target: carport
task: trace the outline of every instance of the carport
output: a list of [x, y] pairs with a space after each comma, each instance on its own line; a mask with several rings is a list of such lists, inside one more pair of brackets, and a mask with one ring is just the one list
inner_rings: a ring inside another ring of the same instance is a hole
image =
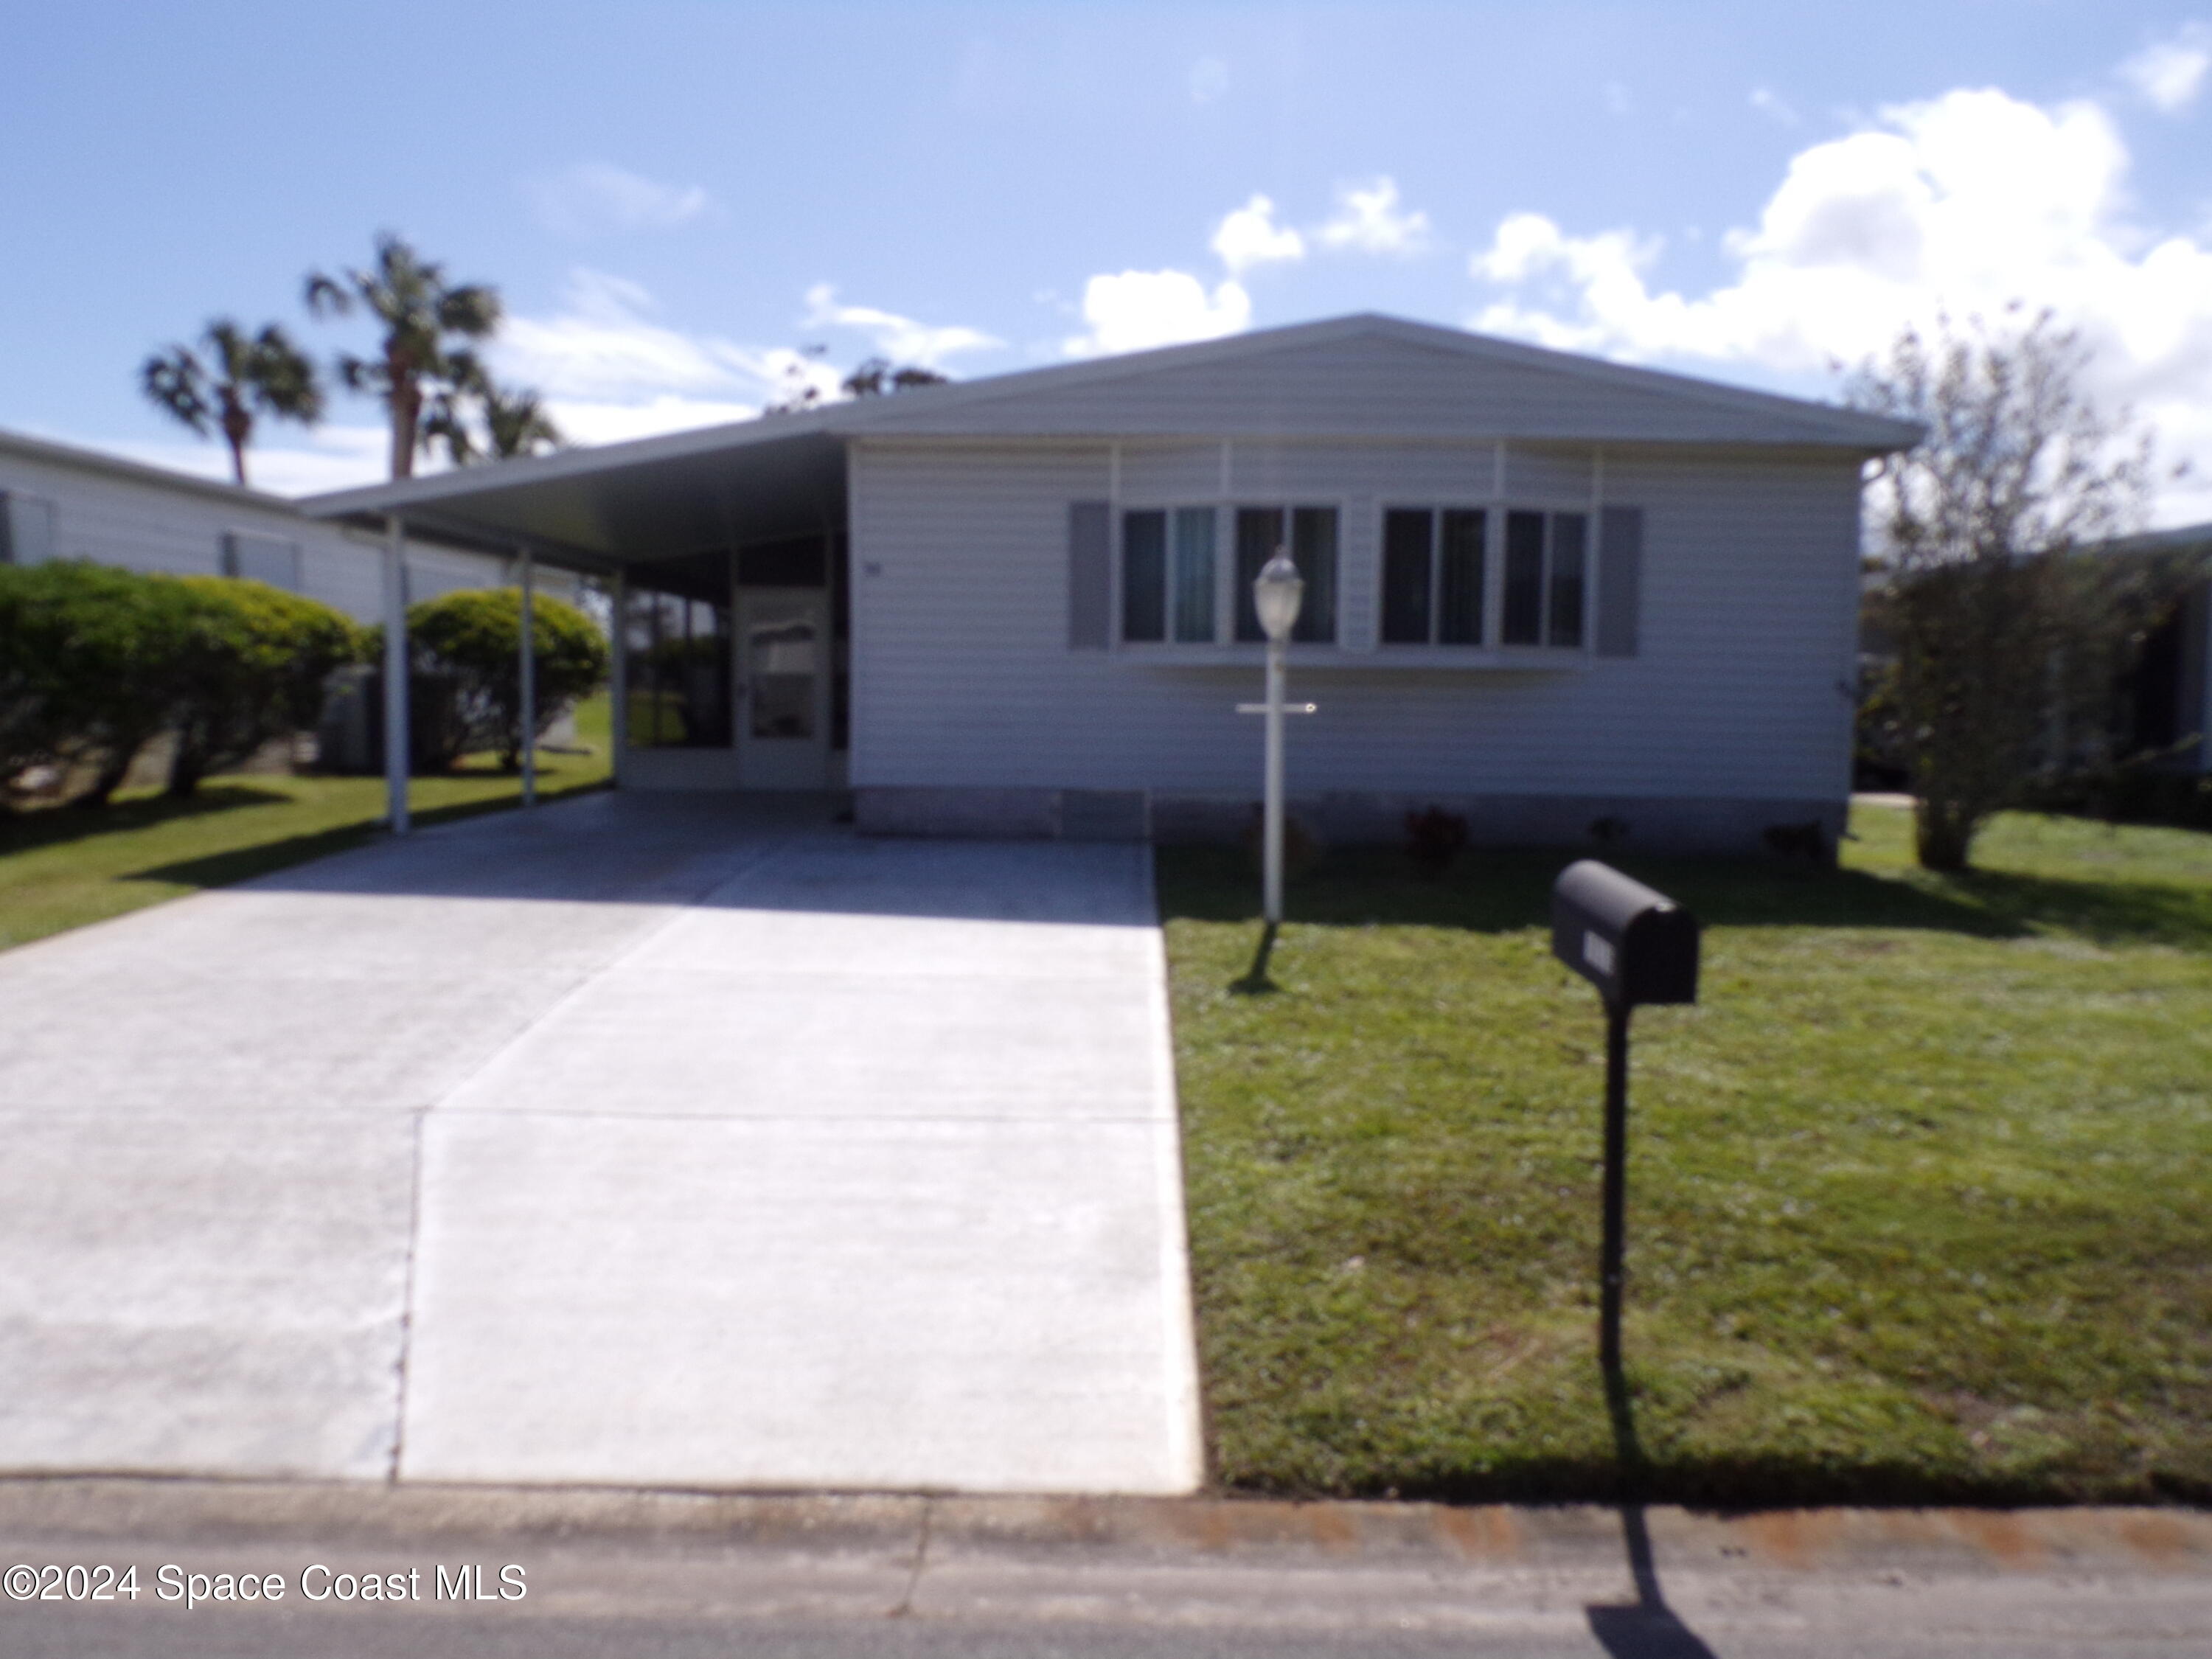
[[535, 682], [531, 616], [533, 569], [542, 563], [600, 580], [611, 602], [613, 765], [619, 785], [651, 789], [824, 790], [843, 787], [847, 729], [847, 519], [845, 447], [818, 412], [802, 413], [327, 495], [301, 503], [308, 515], [380, 530], [386, 538], [385, 725], [390, 822], [397, 832], [408, 830], [404, 539], [410, 528], [519, 559], [523, 586], [524, 799], [535, 799]]

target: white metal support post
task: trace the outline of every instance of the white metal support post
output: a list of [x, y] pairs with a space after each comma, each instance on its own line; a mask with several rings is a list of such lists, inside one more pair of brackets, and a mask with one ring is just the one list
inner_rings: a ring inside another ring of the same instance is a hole
[[396, 515], [386, 519], [386, 539], [385, 559], [384, 743], [388, 822], [393, 835], [405, 835], [410, 830], [408, 789], [410, 771], [408, 653], [404, 520]]
[[610, 759], [615, 787], [620, 787], [627, 742], [629, 665], [627, 641], [627, 583], [622, 569], [617, 568], [611, 584]]
[[1266, 640], [1266, 699], [1261, 704], [1239, 704], [1238, 713], [1265, 715], [1265, 744], [1262, 845], [1264, 924], [1260, 948], [1248, 981], [1255, 987], [1265, 986], [1267, 964], [1281, 922], [1284, 849], [1284, 718], [1286, 713], [1312, 714], [1316, 705], [1285, 705], [1285, 649], [1301, 607], [1304, 584], [1286, 550], [1281, 547], [1256, 575], [1253, 587], [1255, 612]]
[[534, 558], [532, 550], [526, 546], [520, 550], [520, 582], [519, 663], [520, 686], [521, 802], [526, 808], [537, 804], [537, 694], [534, 629]]
[[1285, 761], [1284, 706], [1285, 647], [1282, 641], [1270, 638], [1266, 647], [1265, 758], [1263, 826], [1263, 908], [1265, 922], [1270, 929], [1279, 927], [1282, 920]]

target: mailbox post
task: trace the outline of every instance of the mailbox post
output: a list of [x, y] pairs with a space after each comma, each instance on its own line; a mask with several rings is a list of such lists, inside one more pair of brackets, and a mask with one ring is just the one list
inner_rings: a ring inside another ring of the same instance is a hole
[[1666, 896], [1603, 863], [1583, 860], [1563, 872], [1553, 887], [1553, 951], [1561, 961], [1595, 985], [1604, 1000], [1607, 1024], [1601, 1294], [1600, 1357], [1608, 1376], [1619, 1371], [1624, 1268], [1628, 1038], [1631, 1014], [1639, 1006], [1696, 1002], [1700, 930], [1697, 919]]

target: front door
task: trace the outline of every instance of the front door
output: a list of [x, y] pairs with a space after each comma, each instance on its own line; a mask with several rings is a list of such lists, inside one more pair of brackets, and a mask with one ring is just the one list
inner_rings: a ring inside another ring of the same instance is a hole
[[828, 593], [821, 589], [740, 588], [738, 594], [737, 646], [739, 669], [738, 771], [740, 788], [768, 790], [819, 790], [829, 787], [829, 714], [830, 624]]

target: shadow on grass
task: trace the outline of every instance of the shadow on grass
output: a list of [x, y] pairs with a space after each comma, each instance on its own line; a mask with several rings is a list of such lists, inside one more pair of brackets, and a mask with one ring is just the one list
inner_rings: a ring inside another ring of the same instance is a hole
[[[131, 872], [122, 879], [181, 884], [200, 889], [223, 886], [354, 848], [380, 838], [386, 833], [381, 817], [280, 839]], [[518, 808], [519, 794], [415, 810], [410, 815], [413, 825], [423, 828]], [[541, 802], [563, 799], [606, 788], [605, 783], [594, 783], [540, 793]]]
[[179, 799], [161, 794], [112, 803], [101, 808], [67, 804], [0, 817], [0, 853], [22, 852], [123, 832], [134, 831], [246, 807], [288, 804], [293, 797], [276, 790], [240, 782], [204, 786], [189, 796]]
[[1230, 984], [1230, 991], [1238, 995], [1258, 995], [1272, 994], [1280, 989], [1269, 976], [1267, 970], [1279, 930], [1276, 923], [1264, 923], [1252, 963], [1245, 975]]
[[[2135, 880], [2096, 881], [1979, 870], [1953, 877], [1882, 877], [1850, 870], [1817, 870], [1750, 860], [1621, 858], [1620, 866], [1679, 901], [1710, 926], [1803, 926], [1935, 930], [1990, 939], [2016, 939], [2048, 927], [2100, 940], [2212, 948], [2212, 888]], [[1443, 878], [1423, 876], [1395, 848], [1337, 849], [1291, 889], [1292, 921], [1302, 926], [1410, 925], [1497, 933], [1549, 927], [1550, 890], [1559, 872], [1579, 855], [1571, 851], [1498, 853], [1465, 858]], [[1158, 892], [1164, 919], [1237, 923], [1255, 921], [1258, 884], [1246, 857], [1229, 849], [1174, 848], [1158, 854]]]

